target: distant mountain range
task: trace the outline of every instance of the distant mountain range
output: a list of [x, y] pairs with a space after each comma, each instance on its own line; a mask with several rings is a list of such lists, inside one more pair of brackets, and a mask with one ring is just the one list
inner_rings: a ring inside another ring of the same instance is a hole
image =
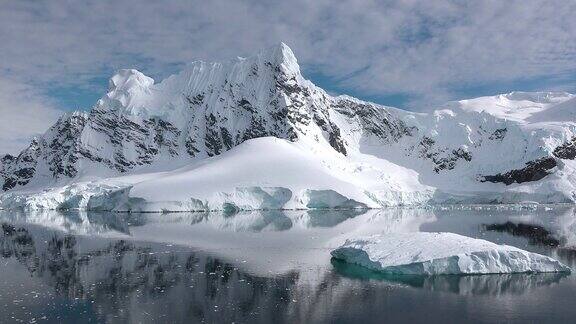
[[332, 96], [302, 77], [296, 58], [288, 46], [282, 43], [251, 56], [222, 63], [194, 62], [178, 74], [171, 76], [159, 83], [135, 70], [121, 70], [110, 79], [109, 90], [89, 112], [75, 112], [64, 115], [44, 134], [36, 138], [18, 156], [4, 155], [0, 163], [0, 207], [6, 209], [23, 207], [33, 209], [86, 209], [128, 211], [168, 211], [324, 208], [375, 208], [394, 205], [435, 203], [513, 203], [530, 201], [542, 203], [575, 202], [576, 196], [576, 95], [555, 92], [518, 92], [448, 103], [432, 113], [416, 113], [366, 102], [347, 96]]

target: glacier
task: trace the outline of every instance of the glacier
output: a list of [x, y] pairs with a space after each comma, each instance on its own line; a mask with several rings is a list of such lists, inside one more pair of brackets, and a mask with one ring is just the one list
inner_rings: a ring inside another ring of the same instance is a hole
[[500, 245], [484, 240], [472, 238], [448, 232], [419, 232], [417, 233], [403, 233], [377, 234], [370, 236], [346, 240], [344, 244], [332, 251], [331, 255], [335, 258], [373, 270], [394, 274], [425, 275], [466, 274], [491, 274], [545, 272], [571, 272], [570, 268], [555, 259], [507, 245]]
[[142, 211], [156, 212], [222, 210], [348, 208], [378, 208], [403, 205], [461, 203], [575, 203], [576, 196], [576, 96], [562, 92], [515, 92], [448, 103], [429, 113], [417, 113], [367, 102], [345, 95], [333, 96], [303, 77], [295, 55], [287, 45], [281, 43], [249, 57], [222, 62], [194, 61], [177, 74], [158, 82], [134, 69], [120, 70], [110, 78], [108, 92], [87, 112], [80, 111], [65, 114], [43, 134], [34, 138], [17, 156], [0, 156], [0, 208], [105, 210], [129, 212]]

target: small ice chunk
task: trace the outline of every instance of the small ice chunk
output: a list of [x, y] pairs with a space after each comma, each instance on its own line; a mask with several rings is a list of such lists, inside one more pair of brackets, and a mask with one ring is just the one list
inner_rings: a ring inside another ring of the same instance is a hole
[[330, 253], [333, 257], [374, 270], [396, 274], [415, 274], [424, 275], [447, 274], [485, 274], [508, 273], [547, 272], [571, 272], [569, 267], [552, 258], [505, 245], [500, 245], [484, 240], [472, 238], [452, 233], [436, 233], [419, 232], [411, 233], [380, 234], [362, 238], [348, 240], [341, 246]]

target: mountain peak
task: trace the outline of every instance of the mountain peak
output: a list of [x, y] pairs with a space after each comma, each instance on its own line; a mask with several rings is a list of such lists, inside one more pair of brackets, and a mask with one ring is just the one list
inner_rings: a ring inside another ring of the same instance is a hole
[[127, 91], [135, 87], [146, 88], [154, 84], [154, 80], [135, 69], [119, 69], [109, 80], [109, 92], [116, 91]]
[[260, 51], [257, 56], [268, 59], [273, 64], [279, 67], [284, 73], [289, 74], [300, 74], [300, 68], [296, 58], [292, 50], [288, 45], [283, 42], [279, 43]]
[[189, 211], [226, 209], [351, 208], [376, 208], [394, 205], [452, 202], [470, 203], [535, 201], [540, 202], [574, 202], [576, 145], [574, 96], [563, 93], [513, 93], [454, 102], [444, 107], [451, 109], [432, 114], [403, 113], [346, 96], [334, 97], [302, 77], [295, 55], [285, 43], [279, 43], [248, 57], [220, 62], [197, 62], [158, 83], [135, 69], [119, 70], [110, 80], [110, 88], [89, 114], [78, 113], [65, 116], [16, 156], [0, 160], [0, 186], [3, 191], [16, 190], [0, 196], [0, 208], [69, 208], [127, 211]]
[[119, 69], [109, 80], [109, 85], [107, 94], [98, 101], [97, 105], [101, 107], [117, 108], [116, 102], [121, 104], [119, 105], [125, 108], [131, 107], [127, 111], [133, 110], [132, 109], [136, 100], [143, 95], [149, 92], [149, 88], [154, 85], [154, 80], [135, 69]]

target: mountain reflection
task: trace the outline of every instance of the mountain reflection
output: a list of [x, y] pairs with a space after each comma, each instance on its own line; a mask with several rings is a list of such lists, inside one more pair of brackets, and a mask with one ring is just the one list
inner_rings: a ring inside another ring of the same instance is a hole
[[[516, 224], [522, 222], [537, 224], [536, 219], [514, 214], [494, 217], [481, 214], [467, 217], [469, 212], [416, 209], [390, 209], [384, 210], [246, 211], [229, 214], [211, 212], [159, 214], [127, 214], [77, 211], [0, 212], [0, 323], [13, 322], [15, 317], [31, 322], [33, 308], [35, 318], [42, 314], [50, 322], [61, 322], [63, 312], [68, 322], [216, 322], [261, 322], [290, 323], [313, 322], [378, 322], [385, 304], [388, 319], [404, 319], [403, 305], [416, 301], [430, 306], [418, 320], [426, 320], [439, 302], [456, 307], [483, 307], [468, 298], [481, 295], [510, 300], [507, 296], [523, 296], [543, 293], [542, 300], [552, 300], [546, 287], [573, 285], [573, 278], [564, 274], [544, 274], [465, 276], [387, 276], [329, 259], [329, 251], [350, 236], [425, 230], [447, 230], [472, 236], [479, 234], [483, 224], [502, 224], [509, 219]], [[561, 248], [551, 254], [575, 265], [576, 254]], [[558, 218], [558, 224], [572, 224], [570, 214], [562, 213]], [[519, 239], [505, 232], [488, 232], [504, 239]], [[544, 222], [542, 226], [555, 235], [559, 229]], [[44, 300], [34, 299], [37, 292], [48, 291]]]
[[295, 221], [300, 226], [307, 228], [326, 227], [333, 227], [355, 217], [369, 213], [377, 213], [373, 210], [359, 209], [353, 210], [298, 210], [300, 211], [276, 210], [239, 211], [232, 214], [221, 212], [213, 212], [170, 214], [130, 214], [131, 225], [143, 225], [158, 222], [163, 223], [176, 222], [194, 224], [198, 224], [205, 223], [221, 230], [240, 232], [257, 232], [270, 231], [277, 232], [291, 230], [295, 225]]
[[[32, 276], [40, 278], [55, 290], [57, 295], [72, 299], [78, 298], [94, 301], [99, 319], [117, 317], [136, 322], [143, 321], [155, 321], [144, 314], [157, 317], [170, 316], [170, 322], [200, 321], [247, 321], [254, 318], [264, 322], [275, 321], [278, 316], [284, 316], [292, 300], [290, 296], [298, 278], [297, 272], [273, 278], [258, 277], [241, 271], [233, 265], [212, 257], [189, 251], [169, 250], [165, 247], [151, 244], [142, 245], [121, 240], [105, 242], [90, 242], [71, 235], [61, 235], [56, 232], [49, 233], [49, 239], [40, 245], [30, 230], [3, 222], [0, 240], [0, 253], [3, 259], [14, 258], [27, 269]], [[95, 249], [86, 249], [95, 243], [102, 246]], [[260, 309], [273, 310], [263, 314]], [[10, 270], [3, 268], [2, 273]]]
[[540, 245], [552, 247], [558, 247], [561, 242], [556, 238], [552, 236], [550, 232], [545, 227], [533, 224], [515, 223], [508, 221], [504, 223], [483, 224], [485, 230], [489, 231], [504, 232], [516, 236], [524, 237], [528, 239], [529, 244], [536, 245]]
[[212, 225], [221, 230], [227, 230], [241, 232], [284, 231], [292, 229], [294, 225], [293, 220], [298, 220], [300, 224], [307, 228], [322, 227], [333, 227], [349, 219], [366, 214], [369, 210], [359, 209], [357, 210], [308, 210], [294, 211], [272, 210], [250, 211], [239, 211], [232, 214], [224, 212], [197, 212], [158, 214], [154, 213], [121, 213], [97, 211], [82, 211], [72, 210], [68, 211], [52, 210], [23, 211], [23, 210], [0, 211], [0, 220], [23, 223], [37, 224], [76, 234], [98, 234], [113, 231], [130, 235], [129, 227], [158, 222], [165, 223], [185, 223], [192, 225], [204, 223]]
[[126, 215], [112, 212], [100, 212], [92, 211], [70, 210], [65, 211], [57, 210], [24, 210], [16, 209], [14, 210], [0, 210], [0, 221], [15, 223], [37, 224], [43, 226], [52, 228], [66, 232], [78, 234], [99, 234], [112, 231], [129, 234], [129, 223]]

